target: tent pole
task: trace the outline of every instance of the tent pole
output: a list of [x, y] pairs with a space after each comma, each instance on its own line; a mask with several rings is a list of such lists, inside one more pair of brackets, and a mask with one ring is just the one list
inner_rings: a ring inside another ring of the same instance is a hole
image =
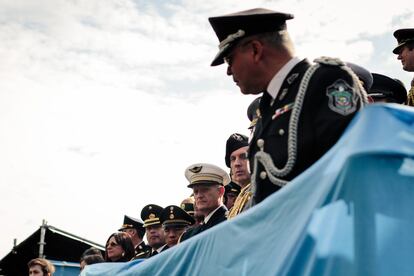
[[44, 246], [46, 245], [45, 240], [45, 236], [46, 232], [47, 224], [46, 220], [43, 219], [41, 229], [40, 235], [39, 248], [39, 258], [44, 258]]

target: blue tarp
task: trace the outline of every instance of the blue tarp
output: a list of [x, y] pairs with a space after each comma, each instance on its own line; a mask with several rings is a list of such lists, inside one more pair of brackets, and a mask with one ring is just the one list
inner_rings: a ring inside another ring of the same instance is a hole
[[64, 261], [58, 261], [50, 260], [51, 262], [55, 267], [55, 274], [54, 272], [53, 276], [78, 276], [80, 272], [80, 267], [79, 263], [68, 262]]
[[86, 269], [83, 275], [221, 275], [333, 275], [337, 276], [346, 275], [413, 275], [414, 271], [414, 108], [401, 106], [373, 104], [357, 115], [336, 145], [316, 163], [281, 190], [234, 219], [223, 223], [156, 256], [141, 263], [101, 264]]

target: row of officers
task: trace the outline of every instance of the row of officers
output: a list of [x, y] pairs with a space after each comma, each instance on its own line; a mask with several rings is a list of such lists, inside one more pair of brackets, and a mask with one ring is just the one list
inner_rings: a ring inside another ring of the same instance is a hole
[[[239, 195], [241, 188], [239, 185], [231, 181], [229, 175], [222, 169], [212, 164], [198, 163], [187, 168], [186, 175], [190, 181], [188, 185], [193, 191], [192, 196], [184, 200], [180, 206], [172, 205], [163, 208], [159, 205], [153, 204], [146, 205], [141, 212], [141, 218], [136, 218], [125, 215], [123, 225], [114, 233], [109, 237], [106, 243], [105, 254], [105, 260], [111, 262], [123, 262], [136, 259], [145, 259], [156, 255], [228, 219], [229, 215], [229, 210], [233, 207], [235, 198]], [[148, 244], [146, 244], [143, 239], [145, 234]]]

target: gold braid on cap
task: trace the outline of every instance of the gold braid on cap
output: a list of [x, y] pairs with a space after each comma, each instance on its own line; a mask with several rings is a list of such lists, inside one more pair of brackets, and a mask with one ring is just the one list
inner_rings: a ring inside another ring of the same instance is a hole
[[245, 31], [240, 29], [235, 33], [231, 34], [227, 36], [227, 38], [220, 42], [219, 47], [220, 50], [226, 47], [231, 43], [235, 41], [237, 39], [244, 36], [245, 35]]
[[211, 181], [216, 182], [219, 184], [223, 184], [223, 177], [216, 174], [202, 173], [197, 173], [199, 174], [194, 174], [190, 179], [190, 181], [192, 184], [201, 183], [204, 181]]

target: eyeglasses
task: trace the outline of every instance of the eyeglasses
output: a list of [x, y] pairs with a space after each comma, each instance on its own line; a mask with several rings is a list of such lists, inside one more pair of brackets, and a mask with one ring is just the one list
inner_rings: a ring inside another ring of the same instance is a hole
[[111, 242], [107, 244], [106, 247], [111, 247], [109, 246], [113, 247], [120, 246], [120, 245], [114, 242]]

